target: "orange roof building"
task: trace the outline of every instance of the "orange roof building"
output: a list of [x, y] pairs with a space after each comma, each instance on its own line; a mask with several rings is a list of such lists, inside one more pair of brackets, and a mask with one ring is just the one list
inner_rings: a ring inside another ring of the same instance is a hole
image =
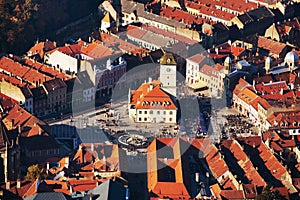
[[133, 91], [129, 91], [128, 99], [129, 113], [129, 117], [136, 122], [151, 123], [168, 123], [177, 124], [177, 109], [176, 96], [177, 92], [176, 81], [176, 63], [174, 58], [172, 54], [165, 53], [160, 59], [160, 73], [159, 80], [153, 81], [150, 77], [148, 82], [143, 83], [138, 89]]
[[129, 116], [136, 122], [156, 123], [159, 122], [172, 123], [176, 123], [177, 107], [171, 95], [170, 95], [162, 89], [160, 85], [158, 85], [156, 80], [156, 82], [150, 82], [142, 84], [138, 89], [134, 91], [130, 91], [129, 104]]
[[186, 143], [180, 139], [174, 138], [160, 138], [154, 140], [147, 149], [148, 152], [147, 157], [148, 184], [148, 190], [151, 196], [161, 197], [176, 198], [180, 198], [178, 197], [189, 199], [190, 196], [186, 187], [187, 182], [189, 177], [185, 176], [183, 169], [185, 169], [183, 165], [188, 164], [183, 162], [181, 157], [183, 153], [181, 143]]

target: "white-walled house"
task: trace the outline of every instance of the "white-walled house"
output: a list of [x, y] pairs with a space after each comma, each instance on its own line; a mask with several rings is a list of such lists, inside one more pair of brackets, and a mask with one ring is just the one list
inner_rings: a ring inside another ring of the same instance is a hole
[[174, 102], [170, 96], [165, 92], [161, 89], [160, 85], [153, 82], [149, 82], [141, 85], [138, 89], [134, 91], [130, 91], [129, 98], [129, 117], [136, 122], [161, 123], [177, 123], [177, 108]]
[[64, 70], [70, 73], [77, 73], [78, 69], [78, 60], [77, 58], [60, 51], [59, 49], [54, 49], [54, 50], [47, 52], [44, 57], [44, 62], [54, 67], [55, 68], [59, 68]]
[[81, 61], [80, 71], [86, 71], [88, 74], [92, 83], [95, 85], [95, 91], [97, 94], [97, 96], [106, 96], [112, 94], [112, 91], [118, 82], [119, 83], [118, 85], [126, 80], [126, 70], [127, 64], [126, 60], [118, 55], [114, 55], [115, 59], [114, 60], [109, 57], [104, 58], [99, 60], [85, 60]]
[[91, 81], [89, 76], [87, 72], [88, 71], [82, 71], [77, 73], [77, 77], [81, 83], [81, 84], [83, 91], [83, 95], [82, 97], [83, 103], [94, 101], [95, 97], [95, 86], [92, 81]]
[[129, 117], [136, 122], [155, 123], [170, 123], [174, 124], [177, 123], [177, 114], [176, 95], [177, 91], [176, 86], [176, 63], [174, 58], [172, 54], [164, 54], [160, 60], [160, 81], [153, 81], [149, 78], [149, 82], [142, 84], [138, 89], [133, 91], [129, 91], [128, 99], [128, 103]]
[[201, 67], [202, 67], [205, 60], [205, 56], [201, 54], [196, 54], [186, 59], [186, 83], [189, 85], [191, 85], [195, 83], [198, 83], [199, 81], [198, 73]]

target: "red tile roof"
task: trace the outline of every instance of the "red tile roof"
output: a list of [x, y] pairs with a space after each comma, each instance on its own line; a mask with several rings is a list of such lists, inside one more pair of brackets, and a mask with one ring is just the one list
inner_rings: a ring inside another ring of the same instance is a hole
[[68, 181], [70, 185], [71, 186], [73, 191], [83, 192], [87, 190], [91, 190], [98, 186], [98, 180], [70, 180]]
[[236, 191], [232, 190], [222, 190], [220, 194], [223, 200], [223, 198], [226, 199], [231, 200], [238, 199], [236, 200], [245, 199], [244, 192], [241, 190]]
[[278, 55], [285, 49], [287, 45], [283, 43], [278, 42], [264, 37], [263, 36], [259, 36], [258, 39], [258, 47], [261, 48], [271, 51], [269, 52], [276, 55]]
[[[9, 191], [16, 195], [20, 196], [22, 198], [28, 197], [36, 193], [37, 193], [37, 186], [36, 188], [37, 182], [40, 180], [34, 180], [28, 181], [22, 180], [21, 183], [21, 187], [19, 188], [17, 188], [17, 181], [11, 181], [10, 183], [10, 187]], [[1, 188], [6, 189], [5, 186], [6, 188], [5, 182], [4, 184], [0, 186]]]
[[4, 94], [0, 93], [0, 97], [1, 101], [0, 103], [3, 109], [6, 110], [11, 108], [14, 107], [15, 104], [19, 104], [17, 103], [19, 102], [9, 97]]
[[200, 69], [199, 71], [204, 74], [208, 76], [218, 78], [218, 72], [219, 71], [215, 70], [215, 68], [206, 64], [204, 64]]
[[183, 183], [162, 182], [158, 182], [152, 192], [162, 198], [162, 197], [175, 198], [183, 197], [189, 199], [190, 197], [190, 196], [186, 188]]
[[261, 99], [262, 98], [258, 96], [259, 97], [255, 98], [251, 103], [250, 101], [250, 104], [257, 112], [258, 108], [258, 103]]
[[169, 31], [154, 27], [155, 26], [143, 26], [143, 29], [149, 31], [150, 31], [157, 34], [166, 36], [167, 37], [177, 40], [179, 42], [183, 42], [185, 44], [194, 45], [192, 44], [196, 44], [199, 42], [197, 41], [184, 36], [176, 34], [176, 33]]
[[0, 60], [0, 68], [6, 72], [7, 73], [12, 73], [12, 74], [21, 78], [24, 76], [29, 69], [29, 68], [23, 66], [19, 63], [15, 61], [10, 58], [3, 56]]
[[83, 45], [81, 49], [81, 54], [84, 54], [94, 59], [99, 59], [104, 58], [108, 56], [110, 56], [116, 53], [121, 53], [118, 51], [114, 51], [113, 49], [103, 46], [100, 41], [96, 41], [90, 44]]
[[46, 40], [45, 42], [41, 42], [37, 43], [32, 47], [31, 47], [27, 53], [33, 55], [39, 54], [38, 55], [41, 57], [39, 58], [43, 58], [45, 52], [46, 52], [55, 48], [56, 46], [56, 44], [54, 42]]
[[210, 146], [210, 151], [206, 156], [205, 158], [207, 162], [209, 167], [210, 167], [212, 174], [213, 172], [214, 177], [218, 178], [222, 176], [223, 174], [229, 170], [228, 166], [227, 165], [224, 160], [225, 159], [222, 159], [221, 155], [217, 148], [213, 145]]
[[265, 109], [267, 110], [271, 108], [272, 107], [266, 100], [262, 98], [258, 103]]
[[237, 94], [239, 95], [237, 95], [239, 99], [240, 99], [249, 105], [257, 98], [258, 98], [258, 95], [257, 95], [252, 91], [248, 88], [244, 88], [240, 93]]
[[238, 164], [243, 170], [248, 180], [253, 184], [259, 187], [265, 187], [267, 184], [254, 167], [251, 161], [243, 150], [239, 143], [235, 140], [226, 140], [222, 142], [222, 146], [223, 145], [232, 152], [233, 155], [236, 159]]
[[160, 15], [180, 22], [185, 22], [183, 23], [191, 25], [194, 23], [198, 24], [202, 24], [202, 23], [207, 20], [198, 16], [193, 15], [185, 11], [170, 7], [166, 7], [161, 9]]
[[192, 56], [187, 58], [187, 60], [191, 61], [195, 63], [200, 64], [204, 61], [206, 57], [204, 55], [200, 54], [196, 54]]
[[198, 10], [199, 10], [200, 13], [204, 15], [212, 16], [216, 18], [222, 19], [228, 21], [229, 21], [235, 17], [236, 15], [223, 11], [213, 7], [209, 7], [203, 4], [194, 3], [194, 2], [187, 1], [186, 0], [185, 5], [188, 8], [192, 8]]
[[36, 125], [45, 125], [45, 123], [34, 116], [32, 115], [24, 109], [19, 106], [20, 105], [16, 105], [4, 116], [3, 121], [3, 122], [7, 128], [9, 130], [17, 128], [19, 126], [23, 127], [24, 126], [34, 127]]
[[293, 186], [284, 181], [288, 175], [288, 173], [286, 169], [277, 159], [269, 149], [262, 141], [260, 137], [250, 137], [246, 138], [239, 139], [245, 141], [246, 141], [247, 144], [252, 145], [256, 145], [256, 149], [259, 151], [258, 156], [263, 160], [265, 165], [274, 178], [282, 182], [283, 185], [289, 188], [291, 193], [295, 192]]
[[176, 105], [174, 103], [168, 94], [161, 89], [159, 85], [157, 85], [154, 81], [153, 85], [153, 89], [151, 90], [150, 91], [151, 84], [149, 83], [145, 83], [140, 86], [137, 90], [131, 92], [132, 96], [130, 104], [135, 104], [137, 109], [148, 109], [152, 108], [159, 109], [177, 109]]
[[240, 77], [239, 82], [236, 86], [233, 92], [233, 94], [238, 95], [245, 87], [250, 86], [250, 84], [242, 78], [241, 79]]
[[147, 54], [148, 50], [146, 50], [137, 46], [133, 44], [116, 37], [111, 35], [109, 35], [105, 33], [101, 33], [101, 35], [103, 43], [104, 46], [110, 48], [112, 47], [120, 49], [123, 53], [130, 53], [134, 55], [140, 54], [140, 55], [144, 56]]
[[255, 88], [257, 92], [264, 95], [269, 94], [279, 94], [281, 91], [281, 89], [285, 90], [289, 90], [289, 88], [285, 81], [279, 81], [281, 82], [264, 83], [255, 84]]

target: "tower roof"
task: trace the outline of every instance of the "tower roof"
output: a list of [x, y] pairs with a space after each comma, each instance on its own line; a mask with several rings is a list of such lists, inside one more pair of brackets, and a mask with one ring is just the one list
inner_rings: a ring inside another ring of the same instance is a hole
[[102, 20], [102, 22], [105, 22], [110, 23], [114, 20], [113, 19], [108, 11]]
[[160, 64], [167, 65], [176, 65], [175, 59], [174, 58], [172, 54], [170, 53], [165, 53], [160, 59]]
[[232, 61], [230, 57], [229, 56], [227, 57], [226, 58], [224, 62], [230, 64], [231, 64]]
[[265, 62], [267, 63], [271, 63], [272, 61], [273, 60], [269, 57], [267, 57]]
[[297, 54], [298, 53], [292, 52], [290, 52], [286, 54], [284, 61], [287, 62], [298, 63], [299, 59], [299, 58]]

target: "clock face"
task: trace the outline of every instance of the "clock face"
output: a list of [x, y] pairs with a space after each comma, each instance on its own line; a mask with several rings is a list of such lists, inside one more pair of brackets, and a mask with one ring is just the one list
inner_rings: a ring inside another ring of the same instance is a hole
[[168, 72], [172, 71], [170, 70], [172, 69], [168, 67], [166, 70]]

